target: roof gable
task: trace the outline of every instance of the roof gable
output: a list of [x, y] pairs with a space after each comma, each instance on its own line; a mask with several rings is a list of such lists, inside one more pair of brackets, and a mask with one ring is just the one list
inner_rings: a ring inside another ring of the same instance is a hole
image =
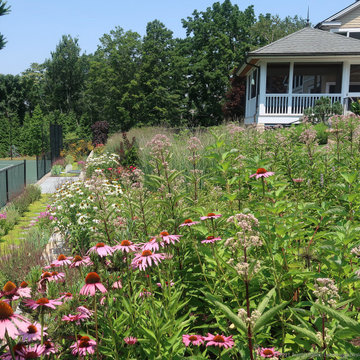
[[342, 10], [341, 10], [328, 18], [319, 23], [316, 27], [321, 26], [322, 23], [326, 22], [330, 22], [335, 20], [347, 14], [360, 6], [360, 2], [358, 1], [356, 1], [356, 2], [348, 6]]
[[248, 54], [250, 56], [294, 56], [298, 55], [304, 56], [327, 55], [360, 55], [360, 40], [312, 28], [307, 27], [267, 45]]

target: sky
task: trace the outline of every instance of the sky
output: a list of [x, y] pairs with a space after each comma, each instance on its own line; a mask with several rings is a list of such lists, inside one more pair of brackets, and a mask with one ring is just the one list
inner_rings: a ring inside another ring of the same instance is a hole
[[[125, 31], [130, 30], [135, 31], [144, 36], [147, 22], [158, 19], [169, 29], [173, 31], [175, 37], [185, 37], [185, 33], [180, 20], [191, 15], [194, 10], [205, 11], [207, 7], [211, 7], [216, 0], [73, 0], [7, 0], [7, 4], [11, 7], [10, 15], [0, 16], [0, 32], [6, 37], [7, 43], [5, 48], [0, 51], [0, 74], [19, 74], [29, 68], [30, 64], [35, 62], [42, 63], [49, 58], [64, 34], [78, 37], [82, 52], [89, 54], [96, 50], [101, 36], [109, 32], [117, 26], [122, 27]], [[270, 13], [282, 17], [299, 15], [306, 18], [308, 5], [310, 9], [310, 22], [316, 24], [353, 3], [353, 0], [232, 0], [232, 4], [237, 4], [241, 11], [253, 4], [256, 15]]]

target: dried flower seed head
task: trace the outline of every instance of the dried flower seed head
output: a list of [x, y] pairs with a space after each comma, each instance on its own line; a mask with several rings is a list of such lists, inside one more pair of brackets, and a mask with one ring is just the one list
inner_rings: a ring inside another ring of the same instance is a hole
[[8, 304], [3, 301], [0, 301], [0, 320], [6, 320], [11, 318], [11, 317], [14, 313], [12, 307]]
[[91, 272], [86, 276], [85, 281], [85, 283], [88, 284], [93, 284], [100, 283], [101, 281], [100, 276], [95, 272]]
[[5, 292], [11, 292], [15, 290], [16, 290], [16, 286], [13, 282], [9, 281], [4, 285], [3, 290]]

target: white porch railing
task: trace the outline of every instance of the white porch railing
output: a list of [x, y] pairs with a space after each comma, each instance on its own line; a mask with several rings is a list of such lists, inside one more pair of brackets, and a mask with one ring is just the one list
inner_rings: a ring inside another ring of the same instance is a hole
[[329, 97], [332, 104], [335, 102], [342, 102], [342, 97], [338, 94], [283, 94], [267, 94], [265, 104], [265, 114], [288, 114], [299, 115], [303, 114], [304, 109], [315, 106], [316, 101], [323, 97]]

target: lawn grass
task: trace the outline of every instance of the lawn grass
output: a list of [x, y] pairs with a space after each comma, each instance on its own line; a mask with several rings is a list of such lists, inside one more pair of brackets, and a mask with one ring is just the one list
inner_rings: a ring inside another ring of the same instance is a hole
[[50, 194], [42, 194], [40, 199], [29, 205], [29, 208], [19, 220], [12, 230], [10, 230], [8, 234], [4, 236], [0, 239], [0, 253], [6, 252], [6, 248], [10, 245], [15, 245], [19, 244], [21, 238], [25, 237], [23, 232], [25, 228], [29, 227], [31, 220], [33, 220], [38, 216], [40, 212], [44, 212], [49, 202]]

